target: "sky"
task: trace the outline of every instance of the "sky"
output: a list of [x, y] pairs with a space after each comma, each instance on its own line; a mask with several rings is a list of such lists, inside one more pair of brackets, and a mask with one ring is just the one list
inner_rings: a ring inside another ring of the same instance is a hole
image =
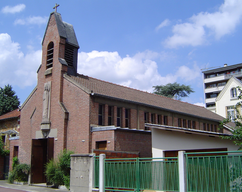
[[20, 99], [22, 104], [37, 84], [37, 69], [41, 63], [42, 41], [49, 17], [56, 2], [60, 5], [56, 10], [62, 15], [62, 20], [73, 25], [80, 48], [78, 52], [78, 73], [148, 92], [153, 92], [153, 86], [176, 82], [180, 84], [190, 85], [195, 92], [182, 99], [182, 101], [203, 106], [204, 102], [202, 70], [217, 67], [222, 67], [225, 63], [229, 65], [242, 63], [240, 42], [242, 42], [242, 0], [214, 0], [210, 1], [198, 0], [114, 0], [60, 0], [56, 1], [46, 0], [39, 1], [27, 0], [12, 0], [10, 1], [0, 1], [0, 87], [10, 84]]

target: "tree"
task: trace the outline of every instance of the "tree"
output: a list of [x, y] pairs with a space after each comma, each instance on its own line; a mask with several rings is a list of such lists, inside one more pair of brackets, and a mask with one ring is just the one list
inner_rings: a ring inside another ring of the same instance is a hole
[[9, 112], [14, 110], [18, 108], [20, 104], [19, 98], [15, 94], [15, 90], [14, 92], [11, 85], [5, 85], [5, 87], [3, 88], [0, 87], [0, 115], [2, 115]]
[[160, 95], [167, 96], [165, 97], [173, 98], [175, 97], [176, 99], [181, 100], [181, 97], [188, 97], [189, 94], [194, 92], [192, 88], [189, 86], [183, 84], [181, 85], [175, 82], [176, 83], [169, 83], [166, 85], [161, 85], [153, 86], [154, 90], [153, 94], [154, 93]]

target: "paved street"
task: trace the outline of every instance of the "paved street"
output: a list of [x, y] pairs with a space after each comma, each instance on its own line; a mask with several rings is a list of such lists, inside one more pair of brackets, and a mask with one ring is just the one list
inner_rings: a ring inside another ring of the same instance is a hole
[[44, 187], [43, 185], [41, 186], [36, 186], [22, 185], [10, 184], [5, 180], [0, 180], [0, 192], [66, 192], [69, 190], [65, 189], [56, 189]]

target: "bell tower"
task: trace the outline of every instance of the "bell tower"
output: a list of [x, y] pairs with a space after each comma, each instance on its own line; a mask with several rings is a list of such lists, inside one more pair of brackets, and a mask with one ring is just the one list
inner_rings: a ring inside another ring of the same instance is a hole
[[72, 75], [77, 75], [77, 59], [79, 46], [77, 40], [74, 30], [73, 26], [63, 21], [61, 15], [57, 11], [57, 7], [60, 6], [56, 4], [54, 8], [56, 10], [51, 13], [48, 22], [43, 39], [42, 44], [42, 63], [38, 71], [38, 89], [42, 92], [43, 96], [42, 113], [42, 120], [40, 126], [43, 137], [47, 138], [51, 130], [53, 122], [53, 119], [55, 119], [54, 115], [58, 113], [53, 110], [57, 110], [53, 106], [58, 105], [63, 102], [63, 75], [67, 73], [67, 74]]

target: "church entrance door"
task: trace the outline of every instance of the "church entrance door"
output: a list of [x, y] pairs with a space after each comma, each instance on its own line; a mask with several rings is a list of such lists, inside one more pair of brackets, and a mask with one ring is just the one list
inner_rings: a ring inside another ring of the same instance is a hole
[[54, 146], [54, 138], [49, 138], [45, 139], [33, 139], [32, 142], [32, 146], [31, 165], [31, 183], [44, 183], [46, 182], [46, 178], [44, 173], [45, 171], [45, 166], [48, 161], [53, 158]]

